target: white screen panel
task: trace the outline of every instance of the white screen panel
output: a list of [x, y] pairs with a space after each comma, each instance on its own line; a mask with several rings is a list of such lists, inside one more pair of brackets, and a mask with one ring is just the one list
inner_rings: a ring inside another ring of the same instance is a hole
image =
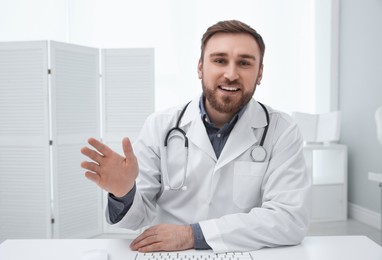
[[49, 134], [48, 87], [47, 42], [42, 41], [38, 42], [18, 42], [0, 43], [0, 240], [15, 238], [49, 238], [51, 234], [51, 215], [49, 157]]
[[148, 48], [140, 49], [107, 49], [102, 51], [102, 64], [103, 96], [104, 140], [107, 142], [120, 142], [124, 136], [128, 136], [133, 140], [136, 138], [147, 116], [154, 111], [154, 49]]
[[80, 148], [85, 145], [89, 137], [100, 138], [99, 71], [99, 53], [98, 49], [91, 48], [55, 42], [51, 42], [51, 56], [52, 108], [53, 164], [54, 199], [54, 214], [56, 222], [54, 229], [54, 236], [61, 238], [77, 238], [93, 236], [102, 233], [102, 193], [99, 187], [85, 178], [84, 171], [79, 164], [85, 159], [80, 152]]

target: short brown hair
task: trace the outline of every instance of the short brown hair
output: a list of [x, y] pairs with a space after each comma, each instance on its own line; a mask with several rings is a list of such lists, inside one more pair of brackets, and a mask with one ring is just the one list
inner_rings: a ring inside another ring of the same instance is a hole
[[201, 42], [201, 54], [200, 58], [203, 62], [204, 51], [208, 41], [214, 34], [219, 33], [243, 33], [251, 35], [255, 40], [260, 48], [260, 52], [261, 56], [259, 65], [262, 65], [265, 49], [265, 45], [263, 40], [260, 34], [255, 30], [248, 25], [240, 21], [236, 20], [229, 20], [225, 21], [221, 21], [209, 27], [203, 35]]

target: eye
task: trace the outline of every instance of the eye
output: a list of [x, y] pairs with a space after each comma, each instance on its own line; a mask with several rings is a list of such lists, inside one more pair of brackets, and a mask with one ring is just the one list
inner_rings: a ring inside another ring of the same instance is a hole
[[226, 60], [224, 59], [218, 58], [220, 59], [215, 59], [214, 62], [218, 64], [225, 64], [226, 62]]
[[251, 64], [249, 61], [245, 60], [241, 60], [240, 62], [239, 60], [239, 65], [242, 66], [250, 66]]

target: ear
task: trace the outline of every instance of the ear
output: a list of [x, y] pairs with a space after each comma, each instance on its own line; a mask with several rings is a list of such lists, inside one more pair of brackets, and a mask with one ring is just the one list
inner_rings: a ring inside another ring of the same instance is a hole
[[261, 84], [261, 82], [263, 74], [263, 68], [264, 66], [263, 63], [259, 69], [258, 76], [257, 75], [257, 80], [256, 84], [259, 85]]
[[198, 78], [201, 79], [202, 79], [203, 73], [202, 74], [203, 68], [203, 64], [202, 59], [199, 59], [198, 66]]

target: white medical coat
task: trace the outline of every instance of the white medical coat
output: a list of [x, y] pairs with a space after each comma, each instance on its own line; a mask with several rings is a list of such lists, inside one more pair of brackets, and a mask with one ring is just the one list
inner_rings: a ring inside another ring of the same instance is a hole
[[[186, 164], [184, 141], [178, 131], [172, 134], [169, 142], [166, 162], [165, 157], [164, 139], [168, 131], [175, 126], [183, 106], [156, 113], [148, 117], [133, 148], [139, 164], [139, 173], [136, 192], [132, 206], [125, 216], [116, 225], [124, 228], [135, 229], [160, 223], [185, 224], [199, 223], [206, 241], [215, 252], [255, 250], [264, 247], [298, 244], [303, 238], [308, 228], [308, 209], [311, 179], [306, 170], [302, 147], [302, 138], [297, 126], [288, 115], [268, 107], [270, 122], [264, 145], [268, 155], [265, 162], [253, 162], [251, 152], [260, 141], [266, 122], [265, 112], [255, 100], [251, 99], [246, 109], [232, 130], [219, 158], [217, 159], [201, 118], [199, 106], [199, 97], [190, 103], [180, 123], [180, 127], [187, 133], [189, 144], [188, 163]], [[167, 184], [167, 175], [172, 187], [180, 186], [186, 165], [185, 191], [164, 190]], [[168, 172], [163, 174], [164, 164], [167, 163]]]

